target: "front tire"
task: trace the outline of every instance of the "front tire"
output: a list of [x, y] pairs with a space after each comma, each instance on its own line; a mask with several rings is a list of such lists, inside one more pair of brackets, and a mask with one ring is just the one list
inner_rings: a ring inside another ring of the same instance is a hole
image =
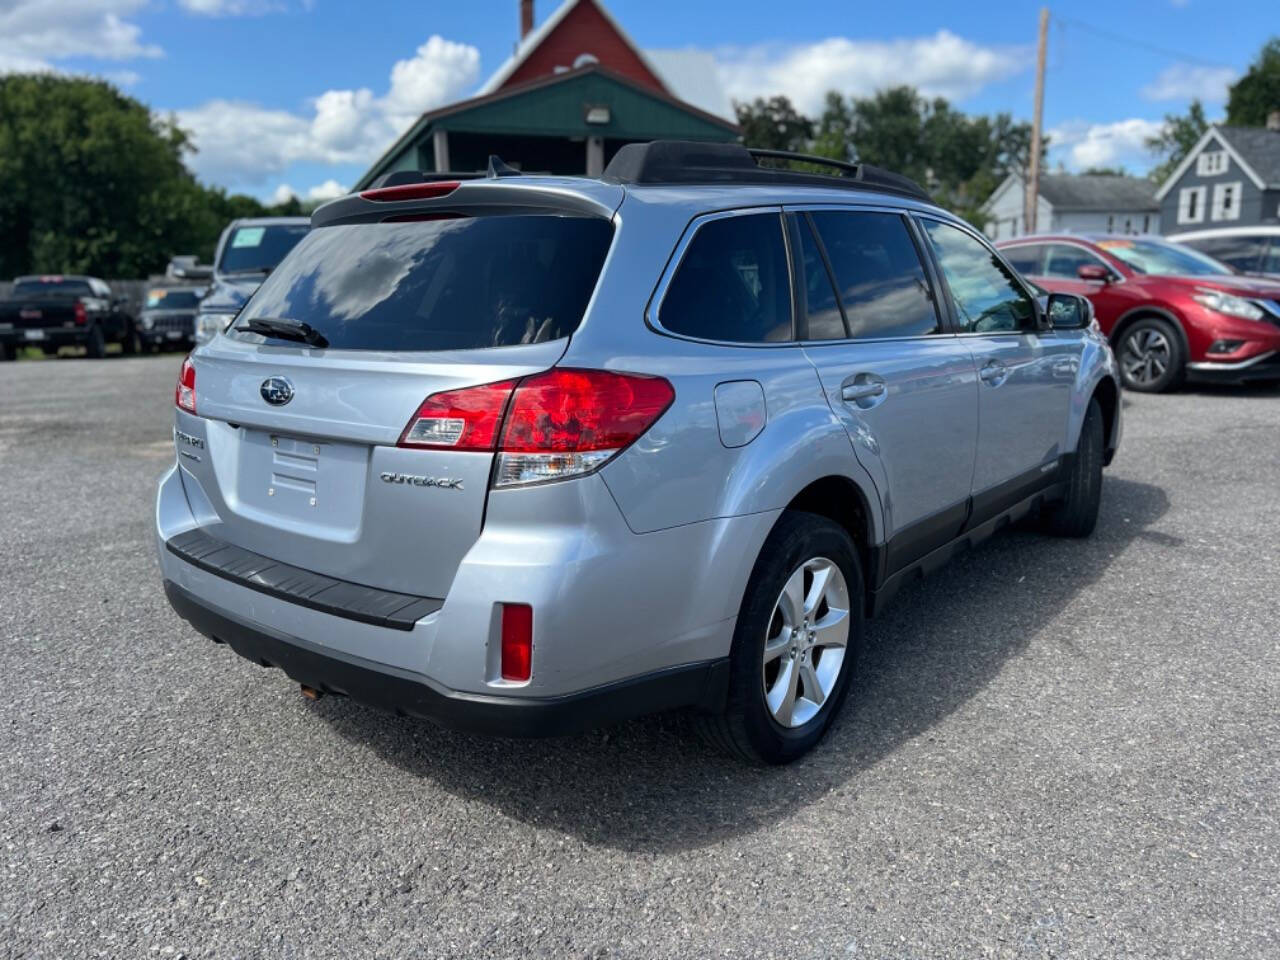
[[1105, 438], [1100, 405], [1095, 398], [1090, 400], [1082, 426], [1076, 454], [1069, 477], [1067, 494], [1063, 500], [1046, 506], [1042, 512], [1042, 524], [1046, 532], [1057, 536], [1079, 538], [1088, 537], [1095, 528], [1100, 507]]
[[701, 717], [701, 730], [709, 742], [735, 757], [752, 764], [785, 764], [800, 758], [822, 738], [844, 700], [863, 637], [864, 590], [857, 551], [847, 531], [829, 519], [809, 513], [785, 511], [769, 535], [752, 572], [739, 613], [732, 646], [727, 703], [722, 713]]
[[1179, 333], [1169, 321], [1156, 317], [1143, 317], [1126, 326], [1118, 344], [1116, 352], [1123, 384], [1130, 391], [1155, 393], [1170, 391], [1181, 385], [1185, 375], [1185, 355]]

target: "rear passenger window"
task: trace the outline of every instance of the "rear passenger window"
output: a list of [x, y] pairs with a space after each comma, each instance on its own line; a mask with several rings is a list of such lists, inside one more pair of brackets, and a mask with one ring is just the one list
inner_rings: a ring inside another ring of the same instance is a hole
[[1074, 280], [1079, 279], [1078, 271], [1081, 266], [1105, 266], [1100, 261], [1082, 248], [1067, 244], [1059, 244], [1048, 247], [1048, 256], [1044, 274], [1047, 276]]
[[698, 228], [668, 288], [660, 308], [659, 321], [670, 332], [708, 340], [749, 343], [786, 341], [792, 339], [792, 312], [789, 273], [779, 213], [726, 216], [706, 222]]
[[922, 336], [939, 332], [939, 320], [915, 245], [901, 216], [890, 213], [821, 211], [812, 214], [812, 219], [825, 248], [853, 338], [876, 338]]

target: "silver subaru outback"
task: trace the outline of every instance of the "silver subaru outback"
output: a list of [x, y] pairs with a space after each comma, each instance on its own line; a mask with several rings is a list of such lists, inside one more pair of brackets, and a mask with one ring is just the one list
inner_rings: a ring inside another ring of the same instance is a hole
[[257, 663], [281, 668], [312, 697], [330, 692], [455, 727], [504, 735], [562, 734], [657, 710], [692, 707], [711, 741], [751, 762], [784, 763], [804, 754], [824, 734], [848, 691], [866, 622], [899, 587], [1025, 514], [1056, 535], [1087, 536], [1096, 524], [1103, 475], [1122, 434], [1116, 363], [1083, 298], [1037, 294], [974, 229], [932, 204], [912, 181], [866, 166], [835, 164], [834, 176], [777, 168], [772, 157], [737, 146], [666, 142], [622, 147], [601, 179], [519, 176], [495, 162], [487, 178], [445, 181], [410, 173], [318, 209], [309, 233], [262, 285], [228, 329], [185, 361], [176, 390], [175, 463], [159, 484], [156, 515], [160, 565], [169, 602], [196, 630]]

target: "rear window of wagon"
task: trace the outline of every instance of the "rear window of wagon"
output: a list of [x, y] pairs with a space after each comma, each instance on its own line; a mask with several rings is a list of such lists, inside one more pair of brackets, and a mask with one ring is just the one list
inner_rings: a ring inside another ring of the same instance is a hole
[[[613, 236], [612, 222], [599, 218], [553, 215], [496, 215], [337, 225], [313, 229], [268, 278], [246, 306], [236, 327], [253, 318], [282, 318], [301, 321], [318, 331], [333, 349], [392, 351], [445, 351], [536, 343], [567, 337], [578, 327], [594, 289]], [[229, 335], [254, 341], [264, 340], [261, 335], [233, 329]]]

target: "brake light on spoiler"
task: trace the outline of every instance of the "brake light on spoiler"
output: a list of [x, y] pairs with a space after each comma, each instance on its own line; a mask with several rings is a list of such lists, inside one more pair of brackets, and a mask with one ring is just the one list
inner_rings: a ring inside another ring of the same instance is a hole
[[593, 472], [636, 441], [658, 420], [674, 399], [674, 387], [661, 377], [596, 370], [556, 368], [518, 381], [505, 381], [431, 395], [424, 401], [406, 426], [398, 445], [402, 447], [478, 451], [497, 450], [498, 458], [493, 480], [493, 487], [517, 486], [577, 477]]

